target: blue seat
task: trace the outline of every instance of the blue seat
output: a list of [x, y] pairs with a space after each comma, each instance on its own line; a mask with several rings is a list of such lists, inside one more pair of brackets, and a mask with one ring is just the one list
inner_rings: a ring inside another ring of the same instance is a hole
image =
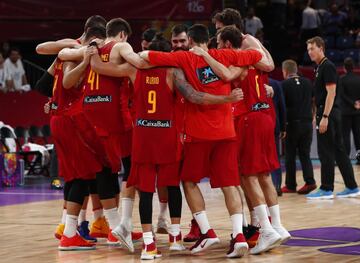
[[353, 37], [351, 36], [341, 36], [337, 38], [336, 43], [336, 47], [339, 49], [348, 49], [353, 48], [354, 42]]
[[324, 40], [326, 48], [330, 48], [331, 49], [335, 47], [335, 37], [333, 36], [327, 36], [323, 38], [325, 39]]
[[339, 51], [341, 50], [332, 49], [328, 49], [327, 51], [326, 49], [325, 55], [326, 53], [326, 57], [328, 57], [332, 62], [337, 63], [342, 62], [343, 58], [343, 52]]
[[344, 50], [344, 59], [348, 57], [351, 57], [355, 62], [359, 62], [359, 58], [360, 52], [358, 49], [346, 49], [348, 50]]

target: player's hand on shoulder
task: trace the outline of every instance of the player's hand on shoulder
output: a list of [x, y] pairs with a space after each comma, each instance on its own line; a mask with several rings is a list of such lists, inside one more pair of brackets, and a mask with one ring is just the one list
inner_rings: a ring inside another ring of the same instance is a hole
[[207, 55], [208, 53], [203, 49], [197, 46], [195, 46], [189, 50], [191, 52], [195, 54], [196, 55], [203, 57]]
[[44, 112], [45, 114], [49, 114], [50, 110], [50, 101], [48, 101], [48, 102], [44, 104]]

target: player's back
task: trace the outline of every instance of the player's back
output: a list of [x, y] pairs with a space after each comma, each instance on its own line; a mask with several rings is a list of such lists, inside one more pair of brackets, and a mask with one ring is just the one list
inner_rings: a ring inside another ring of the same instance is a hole
[[[128, 79], [105, 76], [94, 72], [89, 65], [86, 71], [85, 77], [83, 82], [84, 86], [83, 110], [89, 119], [99, 132], [104, 134], [122, 132], [124, 126], [121, 111], [121, 98], [120, 89], [124, 84], [122, 83]], [[99, 54], [103, 62], [108, 62], [109, 60], [111, 51], [116, 42], [109, 42], [99, 49]]]
[[134, 85], [133, 107], [135, 108], [135, 126], [133, 132], [133, 150], [132, 157], [134, 161], [145, 163], [170, 163], [178, 160], [178, 154], [180, 145], [175, 116], [175, 103], [176, 99], [175, 94], [171, 88], [167, 85], [167, 79], [168, 69], [164, 68], [153, 68], [155, 69], [141, 70], [137, 71], [136, 79]]
[[53, 95], [51, 101], [52, 114], [56, 114], [58, 115], [63, 113], [73, 102], [77, 100], [81, 97], [82, 93], [81, 89], [74, 87], [69, 89], [65, 89], [62, 84], [64, 75], [63, 70], [64, 62], [58, 58], [57, 59], [54, 66], [54, 74]]

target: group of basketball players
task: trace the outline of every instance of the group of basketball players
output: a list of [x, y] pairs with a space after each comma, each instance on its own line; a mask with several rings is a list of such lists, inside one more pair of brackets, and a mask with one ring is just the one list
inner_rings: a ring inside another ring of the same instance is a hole
[[[105, 237], [109, 244], [122, 244], [134, 253], [133, 241], [143, 238], [141, 259], [152, 259], [162, 256], [157, 247], [152, 225], [153, 195], [157, 188], [160, 204], [160, 213], [157, 232], [169, 234], [169, 249], [180, 251], [185, 249], [180, 228], [182, 204], [181, 182], [188, 205], [193, 215], [191, 232], [184, 238], [184, 242], [195, 242], [190, 249], [191, 253], [199, 253], [220, 242], [210, 225], [205, 211], [205, 201], [197, 184], [205, 177], [209, 177], [212, 188], [221, 188], [232, 223], [231, 240], [227, 258], [242, 257], [250, 249], [250, 254], [259, 254], [274, 248], [289, 239], [290, 235], [281, 223], [277, 194], [268, 173], [279, 166], [274, 139], [275, 117], [271, 99], [266, 93], [267, 72], [273, 70], [274, 64], [268, 51], [252, 36], [242, 34], [241, 14], [233, 9], [224, 9], [213, 17], [217, 32], [218, 49], [208, 49], [209, 37], [208, 29], [204, 25], [196, 24], [188, 28], [183, 25], [174, 25], [170, 42], [152, 30], [144, 32], [142, 44], [144, 51], [137, 54], [127, 42], [132, 30], [125, 20], [116, 18], [107, 22], [100, 16], [90, 17], [86, 22], [83, 35], [76, 40], [70, 39], [42, 43], [37, 48], [38, 54], [58, 54], [57, 58], [37, 84], [37, 88], [52, 99], [44, 108], [51, 116], [50, 125], [59, 161], [59, 173], [65, 179], [63, 216], [54, 236], [60, 239], [59, 250], [84, 250], [95, 249], [96, 238]], [[142, 228], [142, 233], [133, 232], [132, 213], [136, 191], [140, 194], [139, 211]], [[94, 220], [89, 232], [85, 216], [89, 194], [92, 201]], [[242, 193], [240, 186], [244, 191], [252, 222], [248, 225], [243, 214]], [[118, 211], [120, 190], [118, 175], [122, 165], [124, 173], [121, 190], [121, 217]], [[170, 212], [171, 225], [167, 226], [165, 218], [167, 204]]]

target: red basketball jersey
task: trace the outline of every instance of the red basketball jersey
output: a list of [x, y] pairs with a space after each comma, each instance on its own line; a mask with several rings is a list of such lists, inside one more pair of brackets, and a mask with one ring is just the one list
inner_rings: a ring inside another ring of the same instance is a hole
[[176, 98], [175, 94], [166, 83], [167, 69], [161, 68], [153, 68], [155, 69], [141, 70], [137, 71], [136, 79], [134, 85], [134, 98], [133, 105], [135, 109], [135, 126], [133, 132], [133, 141], [132, 160], [139, 163], [149, 163], [154, 164], [171, 163], [179, 160], [179, 153], [181, 148], [179, 134], [177, 130], [175, 114], [175, 106]]
[[[86, 72], [85, 77], [83, 82], [84, 84], [83, 111], [89, 120], [95, 127], [99, 135], [103, 136], [113, 133], [123, 132], [124, 123], [121, 108], [121, 98], [120, 89], [123, 85], [124, 78], [111, 77], [100, 75], [92, 70], [90, 66], [89, 66]], [[99, 50], [99, 54], [103, 62], [108, 62], [112, 48], [117, 43], [113, 41], [106, 44], [101, 48]]]
[[242, 88], [244, 95], [244, 104], [246, 109], [246, 113], [254, 111], [263, 111], [270, 112], [272, 105], [270, 104], [270, 100], [267, 96], [266, 91], [264, 87], [264, 79], [262, 72], [254, 68], [250, 68], [246, 77], [240, 83], [240, 87]]
[[55, 115], [63, 114], [66, 109], [76, 100], [80, 98], [82, 93], [80, 89], [76, 88], [65, 89], [63, 86], [63, 66], [64, 62], [62, 60], [58, 59], [57, 59], [54, 66], [54, 76], [53, 91], [53, 95], [51, 101], [51, 110], [52, 114], [57, 114]]
[[131, 101], [130, 100], [131, 95], [129, 79], [128, 78], [124, 78], [122, 82], [122, 85], [120, 89], [120, 105], [121, 117], [120, 124], [123, 124], [123, 131], [127, 131], [133, 128], [133, 122], [131, 113], [130, 108], [131, 104], [130, 106]]

